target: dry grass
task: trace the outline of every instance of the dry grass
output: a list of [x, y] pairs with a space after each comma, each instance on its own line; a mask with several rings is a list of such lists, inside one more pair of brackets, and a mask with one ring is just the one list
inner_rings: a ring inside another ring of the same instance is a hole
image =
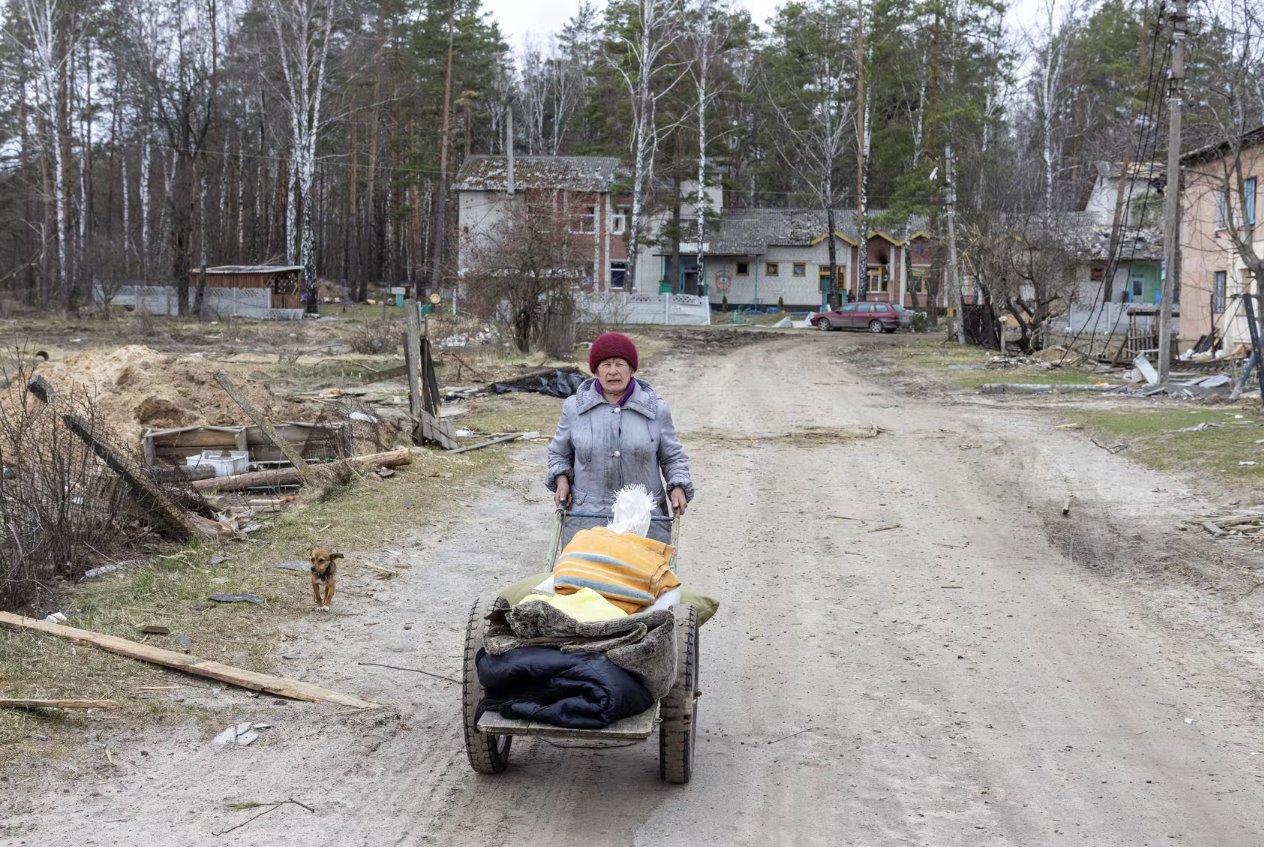
[[[308, 545], [336, 538], [341, 547], [372, 551], [397, 540], [399, 525], [416, 526], [419, 515], [443, 514], [454, 498], [470, 497], [513, 467], [521, 446], [502, 445], [455, 456], [425, 450], [387, 481], [368, 473], [312, 502], [285, 513], [245, 543], [195, 544], [121, 568], [118, 572], [80, 586], [68, 586], [61, 599], [69, 625], [177, 649], [176, 637], [182, 633], [193, 639], [192, 653], [251, 670], [275, 670], [289, 624], [311, 611], [309, 584], [303, 574], [271, 567], [281, 561], [305, 559]], [[211, 729], [224, 721], [215, 708], [176, 702], [176, 698], [208, 688], [209, 682], [43, 636], [0, 632], [0, 688], [7, 696], [111, 698], [123, 704], [109, 715], [0, 710], [0, 772], [17, 781], [82, 748], [82, 739], [105, 721], [144, 724], [152, 729], [194, 723]], [[537, 395], [516, 394], [476, 401], [460, 423], [483, 432], [538, 430], [551, 435], [562, 401]], [[211, 593], [254, 593], [267, 605], [215, 604], [207, 599]], [[141, 636], [137, 627], [155, 623], [170, 627], [170, 636]], [[212, 567], [211, 556], [226, 555], [226, 562]], [[348, 574], [356, 571], [354, 557], [345, 563]]]

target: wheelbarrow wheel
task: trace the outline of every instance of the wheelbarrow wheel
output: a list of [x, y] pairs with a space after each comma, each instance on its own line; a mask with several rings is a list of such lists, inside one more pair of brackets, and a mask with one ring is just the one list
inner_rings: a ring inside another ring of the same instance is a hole
[[466, 752], [471, 766], [477, 773], [494, 774], [503, 772], [507, 768], [512, 737], [480, 733], [477, 729], [477, 705], [485, 694], [477, 676], [476, 656], [483, 643], [486, 616], [492, 607], [477, 600], [471, 609], [467, 626], [464, 653], [464, 664], [462, 686], [462, 719]]
[[676, 682], [660, 703], [661, 724], [659, 729], [660, 751], [660, 776], [665, 782], [684, 785], [690, 781], [693, 769], [697, 719], [699, 647], [696, 609], [690, 604], [677, 613], [677, 641], [678, 661]]

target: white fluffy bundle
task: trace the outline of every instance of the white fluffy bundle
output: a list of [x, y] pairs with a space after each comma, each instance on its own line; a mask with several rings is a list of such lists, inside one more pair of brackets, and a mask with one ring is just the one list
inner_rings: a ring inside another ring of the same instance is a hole
[[651, 515], [656, 505], [644, 485], [636, 484], [625, 487], [617, 492], [612, 509], [613, 518], [607, 527], [616, 532], [633, 532], [643, 537], [647, 536], [651, 521]]

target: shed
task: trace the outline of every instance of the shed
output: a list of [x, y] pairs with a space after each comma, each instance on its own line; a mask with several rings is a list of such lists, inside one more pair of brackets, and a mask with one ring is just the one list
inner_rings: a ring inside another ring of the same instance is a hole
[[[297, 309], [302, 307], [301, 296], [301, 284], [302, 266], [286, 265], [227, 265], [206, 268], [206, 288], [251, 289], [268, 289], [271, 294], [270, 309]], [[201, 270], [191, 270], [191, 287], [196, 288], [200, 281]]]

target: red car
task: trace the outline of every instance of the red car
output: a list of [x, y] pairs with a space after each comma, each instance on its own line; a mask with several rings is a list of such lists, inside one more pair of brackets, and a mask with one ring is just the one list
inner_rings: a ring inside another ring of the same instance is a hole
[[854, 303], [843, 304], [839, 309], [818, 313], [811, 318], [811, 325], [820, 330], [843, 329], [866, 329], [872, 333], [887, 332], [894, 332], [902, 326], [901, 314], [895, 306], [889, 303], [870, 302]]

